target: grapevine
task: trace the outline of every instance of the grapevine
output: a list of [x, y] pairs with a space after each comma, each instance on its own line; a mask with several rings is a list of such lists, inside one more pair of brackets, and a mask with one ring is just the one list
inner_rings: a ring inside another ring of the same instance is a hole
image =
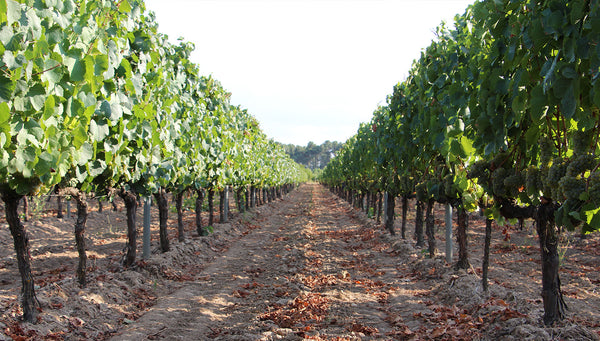
[[496, 168], [493, 172], [491, 176], [492, 180], [492, 186], [493, 194], [497, 196], [505, 197], [507, 192], [504, 179], [508, 176], [508, 172], [505, 168], [501, 167], [500, 168]]
[[427, 185], [424, 183], [420, 183], [415, 187], [416, 191], [416, 196], [417, 200], [422, 202], [426, 202], [428, 198]]
[[597, 164], [598, 164], [598, 160], [594, 156], [590, 154], [585, 154], [580, 154], [576, 154], [575, 153], [576, 157], [570, 161], [566, 169], [566, 177], [575, 177], [584, 175], [588, 171], [594, 169]]
[[589, 199], [593, 204], [595, 206], [600, 206], [600, 172], [595, 172], [589, 177], [588, 182], [589, 186], [588, 191]]
[[586, 188], [586, 183], [584, 179], [571, 176], [567, 175], [562, 178], [559, 182], [559, 187], [562, 192], [562, 195], [568, 200], [574, 201], [575, 200], [580, 200], [581, 194], [585, 192]]
[[515, 174], [509, 175], [504, 178], [504, 187], [508, 197], [518, 197], [519, 193], [524, 189], [525, 179], [520, 172]]
[[545, 136], [540, 139], [539, 144], [540, 153], [539, 151], [540, 158], [540, 162], [542, 165], [546, 165], [550, 163], [554, 156], [554, 150], [555, 148], [553, 143], [551, 139], [546, 136]]
[[572, 139], [573, 143], [572, 149], [575, 155], [581, 155], [587, 153], [591, 145], [594, 131], [590, 130], [582, 131], [583, 130], [578, 130], [573, 133]]
[[[67, 188], [84, 198], [86, 193], [104, 195], [118, 193], [128, 200], [128, 215], [134, 218], [138, 196], [163, 195], [167, 189], [180, 193], [188, 189], [217, 188], [239, 182], [238, 178], [249, 178], [261, 189], [281, 187], [307, 180], [307, 173], [284, 153], [281, 147], [271, 143], [260, 129], [250, 129], [250, 137], [239, 134], [256, 120], [244, 110], [231, 106], [228, 93], [215, 79], [199, 76], [198, 67], [189, 60], [193, 45], [182, 42], [178, 47], [169, 43], [165, 35], [159, 33], [153, 15], [147, 13], [142, 0], [102, 1], [28, 1], [0, 0], [0, 100], [0, 193], [8, 208], [6, 212], [22, 271], [24, 318], [32, 322], [37, 314], [33, 281], [30, 271], [27, 236], [16, 214], [17, 204], [23, 195], [42, 195], [55, 188]], [[126, 265], [132, 265], [135, 260], [135, 219], [128, 219], [128, 253]], [[256, 160], [255, 165], [248, 162], [226, 162], [232, 159], [239, 161], [245, 158]], [[243, 175], [236, 178], [234, 167], [239, 167], [237, 174], [254, 173], [252, 177]], [[83, 222], [87, 213], [84, 207], [78, 207]], [[253, 153], [254, 145], [264, 145], [260, 153]], [[82, 238], [85, 226], [79, 224], [76, 228]], [[167, 235], [161, 233], [161, 244]]]
[[566, 174], [567, 169], [568, 165], [567, 161], [561, 158], [554, 158], [550, 167], [548, 171], [548, 174], [544, 182], [544, 188], [550, 188], [551, 198], [561, 198], [561, 193], [559, 189], [559, 182]]
[[529, 166], [526, 171], [525, 187], [531, 196], [537, 196], [541, 192], [543, 188], [543, 184], [540, 169], [534, 166]]
[[[439, 183], [440, 174], [455, 174], [454, 182], [461, 209], [479, 200], [473, 193], [498, 199], [488, 210], [491, 216], [535, 218], [542, 247], [542, 270], [544, 277], [545, 324], [551, 324], [564, 317], [564, 306], [560, 288], [556, 260], [558, 226], [566, 226], [569, 230], [581, 225], [585, 233], [600, 230], [600, 209], [598, 173], [600, 146], [598, 142], [600, 97], [597, 79], [600, 61], [596, 52], [598, 44], [598, 26], [593, 24], [600, 20], [600, 4], [599, 0], [559, 2], [493, 1], [483, 0], [471, 5], [464, 14], [457, 17], [452, 31], [441, 25], [437, 32], [439, 38], [428, 46], [414, 63], [405, 80], [397, 84], [388, 98], [387, 109], [377, 109], [368, 131], [359, 130], [360, 137], [347, 140], [345, 149], [324, 172], [326, 184], [346, 183], [354, 190], [358, 174], [365, 175], [373, 182], [382, 182], [385, 190], [398, 193], [398, 178], [413, 177], [423, 181], [415, 190], [420, 200], [426, 197], [425, 183]], [[370, 141], [377, 146], [368, 157], [378, 162], [363, 162], [364, 144], [358, 149], [359, 141]], [[460, 171], [468, 164], [468, 173]], [[444, 180], [444, 191], [450, 188]], [[371, 129], [377, 121], [377, 130]]]
[[456, 190], [454, 184], [454, 176], [451, 174], [447, 174], [443, 179], [443, 183], [444, 193], [447, 197], [452, 198], [456, 196]]
[[476, 178], [482, 180], [484, 180], [488, 178], [488, 172], [490, 168], [490, 163], [483, 159], [479, 160], [472, 164], [469, 170], [469, 178]]

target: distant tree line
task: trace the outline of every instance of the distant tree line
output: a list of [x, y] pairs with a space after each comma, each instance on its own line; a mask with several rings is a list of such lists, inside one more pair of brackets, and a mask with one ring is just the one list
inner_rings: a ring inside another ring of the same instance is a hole
[[323, 169], [341, 148], [343, 144], [339, 142], [326, 140], [323, 144], [318, 145], [311, 141], [305, 146], [299, 146], [291, 144], [282, 144], [285, 151], [294, 160], [298, 163], [303, 165], [312, 170], [319, 169]]

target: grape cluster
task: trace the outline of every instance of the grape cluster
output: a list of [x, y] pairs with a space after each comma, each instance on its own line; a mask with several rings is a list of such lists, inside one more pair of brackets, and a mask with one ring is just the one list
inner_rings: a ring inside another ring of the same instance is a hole
[[589, 130], [585, 131], [578, 130], [573, 133], [572, 138], [572, 148], [575, 154], [575, 155], [579, 155], [587, 153], [590, 146], [593, 135], [593, 130]]
[[552, 197], [558, 199], [561, 193], [559, 187], [559, 181], [566, 175], [566, 171], [568, 166], [567, 162], [561, 158], [555, 158], [552, 162], [552, 164], [549, 169], [547, 177], [544, 178], [544, 193], [546, 196], [549, 192]]
[[539, 142], [540, 154], [540, 163], [544, 165], [549, 163], [552, 159], [555, 147], [551, 139], [546, 136], [545, 136], [541, 138], [540, 138]]
[[569, 176], [575, 177], [578, 175], [583, 175], [586, 171], [591, 170], [596, 166], [597, 162], [596, 158], [590, 154], [579, 154], [579, 156], [575, 156], [569, 164], [566, 171], [566, 175]]
[[505, 152], [501, 152], [496, 155], [491, 162], [491, 166], [494, 168], [504, 167], [508, 167], [512, 166], [512, 163], [510, 159], [509, 161], [509, 156], [510, 155]]
[[554, 186], [558, 185], [559, 180], [566, 175], [566, 170], [568, 166], [567, 162], [561, 158], [555, 158], [552, 162], [552, 164], [549, 169], [547, 178], [545, 182], [549, 185]]
[[580, 196], [586, 189], [586, 183], [584, 179], [571, 176], [564, 176], [559, 182], [559, 187], [563, 194], [566, 199], [573, 200], [579, 200]]
[[504, 179], [505, 179], [508, 173], [506, 169], [502, 167], [495, 169], [493, 173], [492, 174], [492, 189], [494, 194], [498, 196], [502, 196], [502, 197], [506, 196], [506, 191], [504, 183]]
[[589, 200], [595, 204], [600, 206], [600, 171], [599, 171], [592, 173], [588, 179], [589, 186], [588, 190]]
[[527, 190], [530, 195], [537, 195], [543, 188], [542, 176], [541, 175], [542, 173], [540, 169], [534, 166], [529, 166], [526, 171], [526, 175], [525, 184]]
[[485, 179], [487, 176], [487, 172], [490, 167], [490, 163], [488, 161], [484, 160], [478, 160], [470, 166], [468, 174], [468, 177], [472, 179], [476, 178], [481, 179]]
[[504, 188], [506, 193], [511, 197], [517, 197], [520, 191], [524, 186], [525, 182], [525, 178], [523, 177], [521, 173], [514, 173], [516, 174], [509, 175], [504, 178]]

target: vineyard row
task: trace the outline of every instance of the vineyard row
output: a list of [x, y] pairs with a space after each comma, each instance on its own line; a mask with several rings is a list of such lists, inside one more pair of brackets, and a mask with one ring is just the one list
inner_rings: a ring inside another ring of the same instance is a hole
[[[579, 228], [583, 234], [598, 231], [600, 227], [600, 3], [596, 0], [579, 0], [569, 1], [481, 0], [468, 7], [464, 14], [456, 16], [452, 28], [442, 24], [437, 30], [437, 37], [413, 64], [406, 80], [394, 86], [393, 93], [387, 97], [387, 104], [376, 109], [370, 122], [362, 124], [324, 171], [322, 181], [340, 195], [350, 199], [385, 192], [391, 204], [397, 196], [401, 198], [404, 218], [408, 199], [415, 198], [419, 242], [423, 243], [422, 220], [430, 221], [434, 202], [450, 205], [457, 212], [458, 268], [468, 268], [467, 235], [468, 211], [482, 210], [487, 217], [489, 226], [494, 219], [502, 226], [507, 220], [534, 219], [541, 249], [544, 322], [549, 325], [563, 318], [565, 305], [560, 288], [558, 238], [561, 228], [572, 230]], [[388, 205], [387, 228], [393, 233], [394, 205]], [[425, 232], [431, 242], [433, 229], [428, 222]], [[430, 256], [436, 254], [430, 241]]]
[[274, 196], [274, 191], [289, 190], [296, 183], [306, 180], [310, 173], [288, 157], [280, 146], [265, 136], [255, 118], [245, 109], [229, 104], [230, 94], [211, 76], [201, 76], [197, 65], [189, 61], [194, 45], [181, 41], [177, 45], [171, 44], [166, 35], [159, 33], [153, 13], [147, 12], [143, 0], [106, 0], [98, 1], [76, 0], [0, 0], [0, 195], [5, 204], [6, 219], [13, 237], [22, 284], [22, 307], [25, 321], [35, 321], [38, 309], [29, 257], [28, 235], [20, 221], [17, 209], [22, 197], [50, 193], [71, 196], [77, 202], [78, 212], [75, 234], [80, 256], [80, 284], [85, 285], [85, 256], [84, 237], [88, 197], [120, 196], [124, 200], [128, 219], [128, 242], [125, 267], [135, 262], [135, 216], [139, 197], [155, 196], [161, 215], [160, 232], [162, 250], [169, 249], [166, 237], [166, 193], [171, 192], [179, 205], [184, 192], [193, 191], [201, 198], [207, 195], [210, 203], [213, 195], [228, 186], [238, 193], [251, 189], [253, 199], [259, 191]]

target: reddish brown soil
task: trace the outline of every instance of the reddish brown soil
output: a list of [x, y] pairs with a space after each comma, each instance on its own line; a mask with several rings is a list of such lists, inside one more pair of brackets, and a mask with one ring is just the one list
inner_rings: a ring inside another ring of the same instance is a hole
[[[600, 331], [600, 237], [596, 234], [584, 239], [568, 232], [563, 235], [561, 277], [566, 301], [570, 309], [565, 320], [552, 327], [542, 326], [542, 316], [539, 250], [536, 237], [525, 231], [495, 228], [492, 244], [489, 293], [483, 293], [480, 278], [483, 237], [483, 219], [471, 216], [469, 231], [471, 270], [458, 272], [440, 256], [430, 260], [424, 251], [413, 247], [413, 241], [390, 236], [363, 214], [316, 184], [306, 184], [280, 200], [234, 217], [231, 223], [216, 225], [212, 236], [200, 237], [194, 233], [192, 212], [186, 212], [187, 242], [177, 243], [174, 219], [170, 220], [172, 250], [162, 254], [158, 248], [157, 213], [153, 207], [153, 256], [129, 269], [123, 269], [120, 263], [125, 245], [125, 213], [92, 209], [86, 233], [89, 258], [89, 284], [82, 289], [75, 282], [76, 253], [72, 232], [75, 218], [56, 219], [49, 203], [33, 212], [26, 226], [30, 234], [32, 264], [42, 310], [37, 324], [20, 323], [19, 291], [20, 285], [11, 237], [5, 222], [0, 229], [0, 340], [85, 340], [89, 339], [138, 340], [170, 339], [175, 340], [302, 340], [421, 340], [499, 340], [598, 340]], [[436, 236], [443, 237], [443, 212], [436, 210]], [[414, 220], [411, 215], [408, 226], [412, 229]], [[438, 245], [442, 250], [444, 240], [440, 238]]]

